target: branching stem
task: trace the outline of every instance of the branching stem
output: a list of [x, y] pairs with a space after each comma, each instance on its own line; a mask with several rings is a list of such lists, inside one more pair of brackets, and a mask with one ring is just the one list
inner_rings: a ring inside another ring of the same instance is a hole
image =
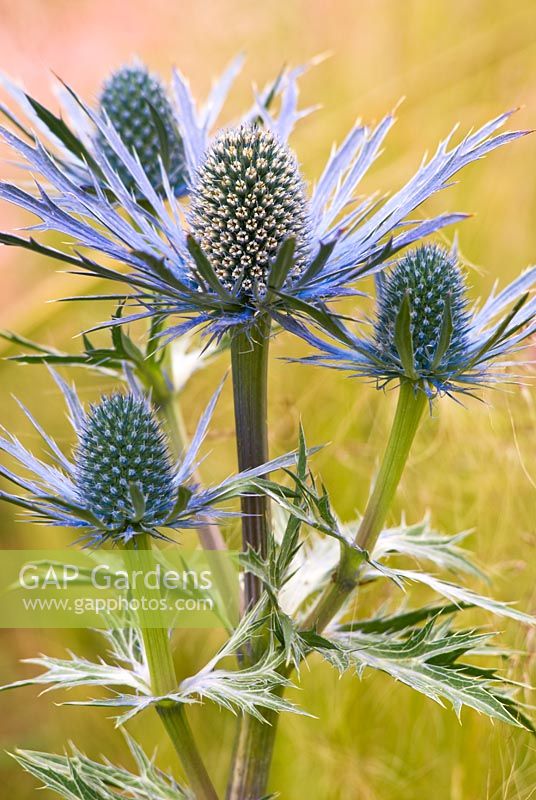
[[[330, 623], [357, 585], [360, 568], [364, 562], [366, 549], [371, 551], [382, 529], [402, 475], [423, 412], [427, 402], [426, 395], [410, 382], [403, 382], [400, 387], [397, 406], [390, 435], [379, 472], [363, 518], [352, 546], [344, 546], [340, 561], [330, 584], [322, 594], [302, 627], [306, 630], [314, 629], [320, 632]], [[256, 800], [266, 792], [279, 715], [270, 713], [264, 725], [251, 716], [244, 720], [237, 745], [237, 752], [227, 794], [227, 800]], [[284, 667], [280, 670], [286, 678], [291, 671], [291, 667]]]

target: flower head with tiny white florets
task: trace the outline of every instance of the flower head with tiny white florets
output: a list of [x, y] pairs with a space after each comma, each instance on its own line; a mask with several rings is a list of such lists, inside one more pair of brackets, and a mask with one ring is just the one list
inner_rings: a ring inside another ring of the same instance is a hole
[[192, 234], [209, 260], [223, 287], [236, 295], [265, 295], [268, 285], [271, 267], [282, 244], [288, 239], [295, 238], [294, 263], [289, 281], [305, 270], [311, 247], [310, 225], [307, 199], [303, 182], [295, 156], [272, 131], [253, 125], [223, 131], [211, 145], [191, 187], [191, 205], [188, 216]]
[[[93, 185], [86, 187], [75, 184], [61, 162], [50, 157], [39, 141], [35, 146], [4, 130], [3, 137], [54, 190], [32, 193], [21, 187], [0, 183], [0, 198], [23, 207], [42, 218], [41, 228], [68, 234], [75, 253], [55, 250], [33, 240], [10, 234], [0, 234], [0, 242], [35, 250], [74, 265], [80, 272], [126, 284], [140, 309], [113, 324], [154, 316], [171, 321], [164, 335], [172, 338], [199, 327], [216, 340], [226, 333], [253, 331], [258, 320], [267, 316], [291, 331], [295, 320], [312, 320], [331, 334], [343, 324], [327, 305], [330, 300], [356, 294], [356, 283], [364, 276], [380, 273], [398, 251], [467, 216], [454, 212], [422, 220], [411, 215], [432, 194], [450, 185], [452, 176], [469, 163], [523, 135], [523, 131], [496, 133], [511, 114], [502, 114], [452, 147], [448, 137], [402, 188], [384, 200], [358, 195], [359, 181], [378, 155], [395, 118], [389, 113], [375, 128], [357, 124], [330, 157], [309, 198], [295, 158], [287, 144], [294, 125], [306, 113], [298, 107], [297, 79], [304, 68], [284, 73], [277, 85], [278, 114], [269, 110], [275, 87], [259, 96], [257, 103], [238, 125], [222, 132], [212, 141], [208, 133], [231, 81], [232, 71], [211, 94], [211, 106], [199, 112], [184, 79], [177, 72], [174, 77], [174, 113], [179, 127], [191, 196], [186, 207], [175, 198], [170, 175], [162, 174], [165, 202], [111, 122], [77, 99], [79, 107], [97, 130], [101, 145], [88, 163]], [[110, 162], [118, 161], [129, 174], [128, 187]]]

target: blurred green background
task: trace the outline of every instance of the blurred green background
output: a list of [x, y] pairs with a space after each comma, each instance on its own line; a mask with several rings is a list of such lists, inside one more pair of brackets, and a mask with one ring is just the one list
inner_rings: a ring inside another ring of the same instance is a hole
[[[297, 64], [327, 50], [333, 55], [302, 80], [302, 103], [321, 103], [325, 108], [301, 124], [293, 140], [308, 179], [317, 177], [333, 141], [340, 142], [357, 115], [373, 122], [406, 96], [384, 154], [364, 181], [364, 191], [395, 190], [416, 169], [422, 157], [459, 121], [462, 133], [513, 106], [523, 106], [514, 123], [536, 128], [536, 4], [531, 0], [266, 0], [261, 3], [231, 0], [125, 2], [121, 0], [0, 0], [0, 68], [25, 82], [33, 94], [50, 101], [51, 69], [91, 99], [109, 71], [136, 55], [167, 76], [174, 63], [190, 76], [195, 90], [205, 96], [212, 78], [241, 49], [249, 57], [226, 110], [230, 117], [248, 102], [251, 79], [262, 85], [285, 63]], [[303, 673], [299, 698], [318, 719], [285, 718], [281, 726], [271, 783], [288, 800], [482, 800], [527, 800], [536, 793], [536, 758], [531, 737], [465, 711], [461, 727], [454, 715], [380, 675], [341, 678], [314, 661]], [[445, 533], [475, 528], [470, 544], [482, 562], [493, 568], [493, 591], [502, 599], [517, 599], [522, 609], [536, 611], [534, 584], [536, 446], [535, 390], [524, 388], [486, 396], [487, 404], [468, 402], [467, 409], [445, 400], [418, 437], [391, 519], [417, 521], [430, 508], [433, 523]], [[278, 358], [304, 349], [285, 335], [275, 343], [271, 368], [271, 447], [274, 455], [294, 446], [300, 416], [311, 442], [332, 443], [315, 459], [342, 517], [350, 520], [366, 501], [369, 479], [388, 429], [393, 399], [339, 375], [285, 364]], [[427, 211], [458, 210], [479, 212], [458, 230], [460, 250], [470, 267], [473, 296], [489, 291], [496, 277], [503, 283], [536, 258], [536, 139], [528, 138], [465, 170], [459, 183], [427, 204]], [[56, 272], [52, 262], [14, 251], [0, 250], [0, 325], [60, 347], [77, 348], [76, 333], [106, 317], [107, 309], [86, 304], [47, 304], [48, 300], [95, 288], [86, 281]], [[125, 747], [105, 712], [55, 707], [59, 694], [37, 698], [35, 689], [1, 696], [0, 749], [29, 748], [62, 752], [70, 738], [90, 755], [130, 763]], [[0, 421], [32, 443], [32, 436], [10, 394], [15, 393], [68, 448], [68, 430], [47, 370], [0, 363]], [[61, 656], [67, 647], [91, 656], [97, 641], [90, 631], [0, 631], [0, 683], [31, 673], [17, 660], [43, 652]], [[208, 707], [191, 714], [218, 783], [223, 785], [232, 742], [233, 719]], [[231, 387], [227, 386], [206, 447], [215, 455], [204, 464], [204, 477], [210, 481], [233, 470]], [[70, 535], [16, 522], [10, 508], [0, 508], [2, 547], [46, 547], [70, 541]], [[181, 677], [198, 669], [217, 647], [218, 633], [178, 633], [177, 664]], [[183, 400], [189, 430], [227, 364], [225, 355], [192, 381]], [[529, 656], [511, 658], [513, 675], [534, 682], [534, 637], [506, 621], [492, 621], [512, 647], [529, 651]], [[150, 751], [158, 743], [160, 764], [181, 772], [157, 722], [147, 713], [130, 727]], [[17, 800], [32, 796], [35, 782], [1, 753], [1, 796]], [[78, 372], [81, 395], [89, 400], [105, 387]], [[24, 219], [2, 204], [0, 228], [13, 228]]]

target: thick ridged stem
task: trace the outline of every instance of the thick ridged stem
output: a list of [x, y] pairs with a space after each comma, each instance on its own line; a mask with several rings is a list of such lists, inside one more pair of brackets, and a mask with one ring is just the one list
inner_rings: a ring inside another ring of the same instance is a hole
[[[409, 382], [403, 382], [400, 387], [397, 407], [390, 435], [379, 472], [362, 521], [354, 541], [356, 548], [344, 547], [340, 562], [330, 584], [321, 596], [303, 625], [304, 630], [313, 628], [320, 632], [325, 628], [341, 608], [357, 585], [360, 568], [364, 560], [364, 549], [372, 550], [384, 524], [399, 483], [423, 412], [427, 402], [425, 394]], [[277, 729], [278, 715], [269, 711], [267, 724], [262, 724], [251, 716], [244, 719], [238, 740], [234, 771], [231, 777], [226, 800], [254, 800], [265, 795]], [[291, 668], [282, 667], [281, 672], [286, 678], [290, 673]]]
[[[155, 569], [156, 561], [152, 552], [151, 537], [147, 534], [139, 534], [133, 538], [127, 546], [127, 562], [131, 573], [138, 573], [137, 579], [133, 580], [132, 597], [138, 601], [140, 629], [148, 666], [152, 693], [159, 698], [177, 690], [177, 681], [167, 629], [159, 613], [148, 609], [149, 605], [156, 607], [162, 597], [157, 587], [151, 588], [141, 585], [140, 577]], [[162, 701], [156, 709], [176, 750], [195, 796], [200, 800], [218, 800], [217, 794], [208, 775], [192, 735], [183, 704]]]
[[[236, 433], [239, 469], [243, 470], [258, 466], [268, 460], [267, 419], [267, 380], [270, 321], [263, 318], [249, 335], [241, 333], [234, 337], [231, 347]], [[256, 800], [261, 797], [270, 766], [273, 746], [273, 735], [269, 725], [262, 724], [250, 715], [244, 715], [239, 724], [227, 794], [228, 800]], [[250, 547], [264, 557], [267, 553], [269, 522], [269, 508], [266, 497], [262, 496], [242, 497], [242, 535], [244, 552]], [[244, 604], [246, 609], [254, 605], [260, 597], [262, 590], [261, 580], [250, 573], [245, 573]], [[274, 724], [277, 718], [273, 715]]]
[[[269, 318], [262, 318], [249, 333], [236, 333], [232, 340], [231, 352], [236, 436], [237, 446], [238, 464], [241, 471], [259, 466], [268, 460], [267, 415], [267, 382], [270, 323]], [[242, 497], [242, 530], [243, 550], [252, 549], [265, 558], [267, 551], [269, 520], [269, 505], [265, 496], [260, 495]], [[260, 597], [262, 589], [261, 581], [254, 575], [246, 572], [244, 590], [244, 605], [246, 609], [254, 605]]]
[[242, 720], [237, 741], [232, 773], [230, 778], [226, 796], [226, 800], [258, 800], [265, 795], [272, 759], [279, 715], [271, 710], [265, 710], [263, 714], [266, 720], [265, 724], [250, 715], [245, 715]]

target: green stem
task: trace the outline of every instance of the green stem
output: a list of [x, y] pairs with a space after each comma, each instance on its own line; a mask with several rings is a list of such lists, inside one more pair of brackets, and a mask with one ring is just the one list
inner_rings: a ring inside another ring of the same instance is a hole
[[[161, 598], [159, 587], [149, 588], [141, 583], [140, 577], [155, 569], [156, 563], [152, 550], [151, 537], [144, 533], [135, 536], [127, 546], [127, 561], [132, 577], [132, 595], [139, 603], [138, 615], [140, 628], [149, 671], [152, 692], [157, 698], [176, 691], [177, 687], [177, 679], [167, 630], [160, 613], [148, 608], [149, 604], [156, 607]], [[163, 723], [178, 754], [197, 800], [219, 800], [216, 792], [207, 773], [195, 743], [185, 712], [183, 704], [163, 701], [155, 707]]]
[[[266, 318], [260, 320], [249, 336], [243, 333], [235, 334], [231, 344], [231, 352], [236, 436], [239, 470], [256, 467], [268, 460], [267, 413], [267, 384], [270, 320]], [[228, 800], [258, 800], [263, 794], [270, 765], [273, 745], [273, 734], [269, 725], [260, 723], [249, 715], [244, 715], [239, 724], [227, 794]], [[268, 499], [263, 496], [242, 497], [242, 534], [243, 550], [253, 549], [263, 557], [267, 555], [268, 538], [270, 521]], [[257, 602], [262, 592], [262, 583], [255, 575], [246, 572], [244, 582], [244, 608], [249, 608]], [[275, 726], [277, 715], [271, 715], [271, 720]]]
[[263, 713], [267, 722], [262, 722], [250, 715], [244, 715], [239, 730], [233, 767], [225, 800], [258, 800], [266, 794], [266, 787], [269, 775], [272, 758], [279, 715], [275, 711], [268, 710]]
[[[231, 352], [236, 436], [239, 470], [244, 470], [256, 467], [268, 460], [267, 416], [267, 382], [270, 323], [269, 318], [262, 318], [248, 335], [239, 332], [234, 336], [231, 345]], [[269, 505], [265, 496], [260, 495], [242, 497], [242, 528], [243, 550], [251, 548], [265, 558], [267, 552], [269, 521]], [[245, 595], [244, 606], [248, 608], [255, 604], [261, 595], [262, 587], [261, 581], [254, 575], [246, 572], [244, 589]]]
[[[364, 549], [372, 549], [382, 529], [402, 475], [426, 402], [426, 395], [409, 382], [403, 382], [400, 387], [398, 402], [390, 435], [379, 472], [363, 518], [354, 541], [358, 548], [345, 547], [337, 570], [334, 574], [330, 585], [324, 592], [302, 627], [306, 630], [313, 628], [320, 632], [328, 625], [357, 585], [359, 571], [364, 559]], [[238, 740], [234, 770], [228, 787], [227, 800], [256, 800], [266, 792], [277, 727], [278, 715], [269, 711], [268, 724], [262, 723], [250, 716], [244, 719]], [[282, 668], [281, 673], [287, 676], [291, 673], [291, 668]]]
[[340, 609], [357, 584], [358, 574], [365, 557], [364, 551], [371, 552], [382, 529], [402, 475], [423, 412], [427, 402], [425, 393], [409, 381], [403, 381], [400, 386], [397, 406], [390, 435], [373, 491], [369, 499], [367, 507], [354, 541], [356, 548], [344, 547], [339, 565], [332, 578], [331, 584], [327, 587], [304, 624], [304, 628], [314, 628], [321, 632], [329, 623]]

